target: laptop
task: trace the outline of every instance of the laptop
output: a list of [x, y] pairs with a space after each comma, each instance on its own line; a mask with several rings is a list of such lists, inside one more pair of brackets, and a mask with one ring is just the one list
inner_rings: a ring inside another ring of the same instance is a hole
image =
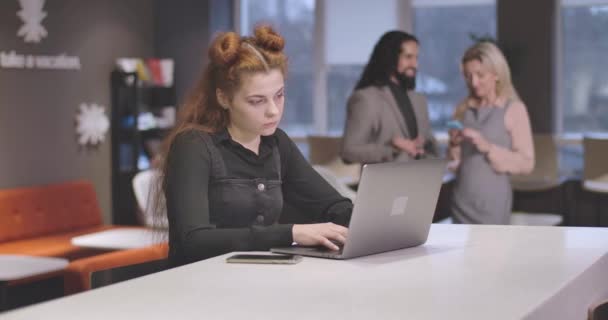
[[327, 249], [323, 247], [315, 247], [295, 246], [283, 248], [272, 248], [271, 252], [276, 253], [319, 257], [334, 259], [346, 259], [411, 247], [418, 246], [426, 242], [440, 191], [447, 161], [436, 159], [425, 159], [423, 160], [364, 165], [357, 194], [354, 205], [349, 226], [349, 233], [345, 244], [337, 251]]

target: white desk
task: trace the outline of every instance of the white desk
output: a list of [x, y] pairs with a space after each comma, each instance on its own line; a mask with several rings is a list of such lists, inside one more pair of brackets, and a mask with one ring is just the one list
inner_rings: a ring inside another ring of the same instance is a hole
[[589, 191], [606, 194], [608, 194], [608, 181], [585, 180], [583, 183], [583, 188]]
[[344, 261], [307, 258], [297, 265], [248, 265], [226, 264], [224, 260], [227, 255], [185, 266], [9, 313], [0, 319], [37, 319], [41, 318], [76, 319], [148, 319], [382, 319], [584, 319], [588, 305], [608, 295], [608, 229], [543, 227], [433, 225], [429, 240], [424, 246]]
[[608, 192], [608, 174], [604, 174], [604, 175], [597, 177], [593, 179], [583, 181], [583, 189], [585, 189], [594, 192], [607, 194]]
[[0, 254], [0, 281], [5, 282], [23, 279], [33, 276], [60, 270], [66, 267], [69, 262], [65, 259], [59, 258], [43, 257], [18, 255]]
[[68, 260], [59, 258], [42, 257], [18, 255], [8, 255], [2, 254], [0, 257], [0, 312], [7, 307], [7, 298], [6, 287], [8, 282], [28, 278], [34, 276], [41, 275], [64, 269], [68, 264]]
[[71, 243], [77, 246], [97, 249], [118, 250], [141, 248], [153, 245], [168, 240], [168, 236], [166, 235], [166, 231], [160, 230], [155, 230], [139, 228], [125, 228], [123, 229], [119, 229], [103, 231], [75, 237], [71, 239]]

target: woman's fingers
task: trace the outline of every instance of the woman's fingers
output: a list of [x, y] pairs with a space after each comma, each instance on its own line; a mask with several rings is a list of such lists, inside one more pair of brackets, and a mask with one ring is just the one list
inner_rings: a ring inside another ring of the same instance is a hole
[[463, 137], [468, 139], [475, 144], [477, 144], [480, 136], [476, 131], [466, 128], [468, 129], [464, 129], [462, 135]]
[[320, 224], [298, 225], [294, 225], [293, 231], [294, 241], [303, 245], [321, 245], [331, 250], [339, 250], [339, 244], [345, 244], [348, 232], [348, 228], [332, 223], [318, 223]]
[[348, 232], [348, 228], [345, 227], [337, 224], [331, 223], [330, 224], [330, 228], [344, 237], [347, 237]]
[[339, 249], [339, 247], [327, 238], [322, 236], [321, 236], [319, 240], [321, 245], [325, 246], [326, 247], [331, 250], [338, 251]]
[[342, 226], [331, 223], [327, 223], [324, 227], [318, 238], [319, 244], [324, 246], [329, 249], [335, 251], [339, 250], [339, 246], [335, 243], [344, 244], [346, 241], [346, 237], [348, 229]]
[[474, 140], [481, 136], [479, 132], [473, 129], [468, 128], [464, 128], [466, 129], [463, 129], [462, 134], [463, 136], [468, 138]]
[[346, 241], [346, 237], [345, 237], [340, 234], [336, 234], [335, 236], [336, 237], [332, 239], [335, 240], [342, 244], [343, 245], [344, 245]]
[[323, 237], [340, 243], [343, 244], [346, 242], [346, 233], [347, 229], [341, 226], [335, 225], [330, 228], [326, 230], [326, 232], [322, 235]]

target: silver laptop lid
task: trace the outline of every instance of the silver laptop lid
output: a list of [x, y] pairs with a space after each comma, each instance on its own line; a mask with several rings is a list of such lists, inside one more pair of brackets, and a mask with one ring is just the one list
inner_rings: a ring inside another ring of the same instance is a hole
[[447, 161], [436, 159], [364, 165], [362, 174], [349, 227], [349, 232], [342, 256], [348, 258], [416, 246], [423, 244], [427, 239], [443, 179]]

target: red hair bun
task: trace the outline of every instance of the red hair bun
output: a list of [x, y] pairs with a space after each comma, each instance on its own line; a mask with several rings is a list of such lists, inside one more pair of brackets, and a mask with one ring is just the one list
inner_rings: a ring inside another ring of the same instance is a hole
[[225, 66], [229, 66], [236, 60], [238, 52], [240, 45], [240, 37], [236, 33], [232, 32], [228, 32], [219, 34], [215, 39], [209, 49], [209, 57], [214, 64]]
[[254, 41], [257, 46], [263, 50], [275, 52], [279, 52], [283, 50], [285, 43], [284, 39], [270, 26], [266, 25], [262, 25], [255, 28], [254, 35]]

